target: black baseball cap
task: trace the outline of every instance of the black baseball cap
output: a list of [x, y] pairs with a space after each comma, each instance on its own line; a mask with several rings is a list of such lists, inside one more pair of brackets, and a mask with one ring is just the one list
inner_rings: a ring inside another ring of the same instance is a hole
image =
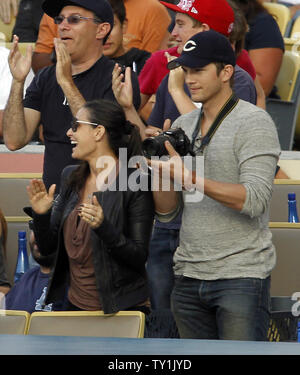
[[104, 22], [108, 22], [111, 26], [112, 30], [114, 23], [114, 17], [112, 9], [110, 3], [106, 0], [74, 0], [70, 1], [66, 0], [45, 0], [42, 5], [42, 8], [47, 15], [53, 18], [59, 15], [61, 11], [65, 6], [72, 5], [81, 7], [91, 11]]
[[187, 41], [180, 56], [167, 64], [168, 69], [171, 70], [181, 66], [186, 66], [192, 68], [200, 68], [214, 62], [219, 62], [235, 66], [236, 62], [236, 59], [234, 51], [228, 39], [223, 35], [213, 30], [196, 33], [194, 36]]

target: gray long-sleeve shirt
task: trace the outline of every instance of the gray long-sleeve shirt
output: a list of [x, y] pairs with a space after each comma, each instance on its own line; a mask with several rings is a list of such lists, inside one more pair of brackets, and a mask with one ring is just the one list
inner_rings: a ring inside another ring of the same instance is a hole
[[[275, 265], [276, 259], [275, 250], [271, 240], [271, 233], [268, 227], [268, 212], [276, 166], [280, 152], [280, 147], [277, 132], [273, 122], [269, 115], [261, 109], [247, 102], [240, 100], [237, 105], [223, 121], [209, 144], [204, 150], [204, 177], [221, 182], [243, 184], [246, 189], [246, 199], [241, 213], [232, 209], [204, 195], [202, 200], [198, 202], [187, 202], [185, 198], [187, 193], [183, 191], [183, 211], [179, 245], [174, 256], [174, 273], [189, 277], [206, 280], [251, 277], [264, 278], [268, 276]], [[181, 127], [191, 140], [199, 115], [199, 108], [191, 113], [181, 116], [174, 122], [173, 127]], [[158, 218], [164, 221], [164, 216]]]

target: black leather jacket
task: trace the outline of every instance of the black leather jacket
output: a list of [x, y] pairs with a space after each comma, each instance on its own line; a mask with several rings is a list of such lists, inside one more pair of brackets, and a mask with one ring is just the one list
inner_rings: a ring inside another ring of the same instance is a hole
[[[104, 220], [100, 227], [91, 231], [91, 235], [96, 282], [99, 293], [99, 298], [105, 313], [112, 313], [132, 307], [146, 300], [149, 296], [145, 266], [147, 260], [149, 244], [154, 216], [154, 205], [150, 187], [147, 191], [133, 191], [128, 189], [124, 191], [107, 191], [94, 193], [102, 207], [104, 214]], [[57, 250], [55, 265], [49, 281], [48, 290], [45, 303], [47, 304], [62, 299], [69, 281], [69, 269], [68, 258], [63, 239], [63, 227], [65, 220], [76, 205], [79, 199], [77, 192], [66, 189], [66, 179], [77, 166], [70, 166], [65, 168], [63, 172], [60, 193], [55, 201], [51, 211], [43, 215], [33, 213], [35, 229], [36, 241], [43, 254], [49, 254]], [[133, 173], [136, 169], [127, 169], [127, 176]]]

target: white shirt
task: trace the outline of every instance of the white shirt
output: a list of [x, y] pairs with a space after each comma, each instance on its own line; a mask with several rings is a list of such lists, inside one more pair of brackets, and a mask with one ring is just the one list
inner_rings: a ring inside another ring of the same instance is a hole
[[[10, 92], [12, 81], [12, 77], [9, 66], [8, 62], [8, 58], [10, 50], [5, 47], [1, 46], [0, 47], [0, 110], [3, 110], [5, 108]], [[26, 79], [24, 87], [24, 95], [27, 87], [28, 87], [32, 80], [34, 76], [32, 69], [31, 69]]]
[[280, 0], [279, 4], [280, 3], [284, 3], [296, 5], [300, 4], [300, 0]]

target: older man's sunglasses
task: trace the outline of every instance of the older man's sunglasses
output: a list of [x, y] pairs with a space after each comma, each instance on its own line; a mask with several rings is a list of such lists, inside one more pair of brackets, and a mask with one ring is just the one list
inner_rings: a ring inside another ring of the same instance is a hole
[[61, 15], [54, 17], [54, 23], [59, 25], [60, 24], [66, 19], [69, 25], [70, 24], [77, 24], [82, 20], [91, 20], [96, 23], [100, 23], [103, 22], [99, 19], [88, 17], [84, 17], [76, 14], [66, 17], [62, 15]]

